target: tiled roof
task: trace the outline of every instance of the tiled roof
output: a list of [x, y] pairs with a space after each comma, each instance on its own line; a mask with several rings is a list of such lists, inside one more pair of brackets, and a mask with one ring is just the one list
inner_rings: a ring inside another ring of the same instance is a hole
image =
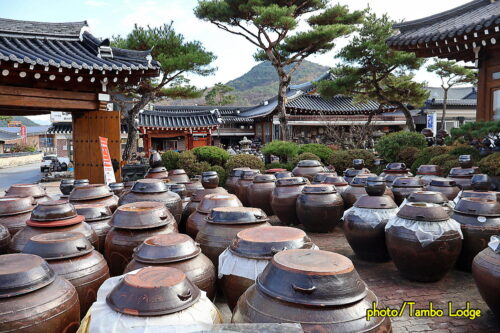
[[150, 127], [182, 128], [205, 127], [218, 127], [222, 122], [222, 120], [217, 112], [207, 111], [178, 112], [162, 111], [150, 111], [144, 110], [139, 115], [139, 126]]
[[[353, 98], [345, 96], [336, 96], [330, 99], [324, 98], [318, 95], [308, 95], [306, 94], [289, 101], [285, 107], [289, 110], [298, 110], [316, 112], [320, 113], [341, 115], [344, 114], [361, 114], [379, 110], [378, 109], [380, 104], [374, 101], [368, 101], [365, 103], [353, 103]], [[382, 108], [386, 110], [394, 108]]]
[[[72, 134], [72, 123], [66, 122], [61, 122], [59, 123], [53, 123], [47, 131], [47, 134]], [[127, 129], [125, 125], [123, 123], [121, 126], [121, 133], [127, 133]]]
[[218, 114], [218, 116], [221, 120], [221, 124], [244, 123], [253, 123], [253, 119], [246, 117], [240, 115], [242, 111], [248, 109], [248, 107], [228, 106], [168, 106], [154, 105], [154, 111], [161, 112], [170, 112], [173, 118], [177, 113], [181, 117], [185, 117], [190, 114], [197, 115], [201, 112], [213, 112]]
[[0, 130], [0, 141], [5, 141], [14, 140], [20, 138], [16, 133], [14, 133], [6, 131]]
[[[464, 99], [471, 99], [475, 100], [477, 97], [477, 93], [474, 87], [453, 87], [448, 90], [448, 99], [457, 99], [455, 100]], [[429, 87], [425, 88], [430, 92], [430, 98], [438, 99], [442, 99], [444, 96], [444, 90], [440, 87]]]
[[[447, 99], [447, 105], [450, 106], [464, 106], [470, 108], [476, 108], [477, 104], [477, 100], [475, 99]], [[442, 106], [444, 101], [443, 99], [433, 99], [428, 103], [432, 106]]]
[[[26, 126], [26, 131], [28, 135], [34, 135], [45, 134], [49, 128], [51, 126]], [[20, 133], [20, 127], [0, 127], [1, 132], [2, 131], [16, 134], [16, 135]]]

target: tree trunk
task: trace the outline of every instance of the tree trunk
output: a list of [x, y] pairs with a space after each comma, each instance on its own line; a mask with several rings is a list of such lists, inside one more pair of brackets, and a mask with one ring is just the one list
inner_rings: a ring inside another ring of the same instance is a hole
[[279, 76], [280, 83], [279, 81], [278, 103], [277, 108], [279, 117], [280, 125], [281, 140], [288, 141], [289, 137], [288, 133], [288, 129], [286, 117], [287, 88], [288, 88], [290, 81], [290, 77], [282, 72]]
[[443, 99], [443, 108], [442, 112], [441, 121], [440, 130], [445, 130], [445, 120], [447, 108], [448, 89], [446, 89], [443, 87], [444, 92]]
[[409, 131], [411, 132], [415, 132], [416, 130], [416, 129], [413, 118], [410, 111], [409, 110], [403, 103], [397, 103], [401, 109], [406, 119], [406, 125]]
[[142, 95], [138, 103], [128, 112], [126, 121], [128, 129], [128, 133], [127, 140], [122, 156], [123, 161], [129, 162], [133, 151], [137, 144], [137, 135], [138, 129], [136, 126], [135, 121], [140, 111], [151, 101], [153, 97], [153, 93], [149, 92]]

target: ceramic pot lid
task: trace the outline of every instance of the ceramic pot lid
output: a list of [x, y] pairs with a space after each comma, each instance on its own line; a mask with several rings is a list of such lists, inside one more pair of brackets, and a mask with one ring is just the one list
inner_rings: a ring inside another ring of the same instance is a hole
[[186, 185], [183, 183], [166, 183], [167, 187], [169, 190], [178, 193], [176, 192], [185, 191], [186, 189]]
[[422, 165], [418, 167], [417, 171], [417, 175], [433, 175], [440, 174], [441, 172], [441, 170], [439, 166], [437, 165]]
[[376, 177], [376, 175], [372, 174], [360, 174], [362, 175], [358, 175], [353, 178], [350, 185], [353, 186], [357, 186], [364, 187], [369, 177]]
[[256, 175], [261, 173], [259, 172], [261, 171], [251, 169], [249, 170], [243, 170], [241, 175], [240, 178], [243, 179], [249, 180], [253, 180]]
[[74, 206], [65, 200], [51, 200], [39, 203], [32, 211], [30, 219], [33, 221], [45, 222], [49, 221], [62, 220], [74, 218], [78, 215]]
[[27, 219], [26, 224], [33, 227], [50, 228], [68, 226], [73, 225], [84, 222], [85, 220], [84, 216], [80, 215], [76, 215], [75, 217], [60, 220], [42, 221], [28, 220]]
[[141, 179], [136, 181], [131, 190], [132, 192], [139, 193], [160, 193], [168, 191], [168, 189], [164, 181], [160, 179]]
[[155, 168], [150, 168], [148, 171], [148, 173], [167, 173], [168, 175], [167, 169], [164, 167], [153, 167]]
[[496, 200], [483, 199], [483, 198], [468, 197], [466, 198], [461, 198], [455, 206], [454, 211], [469, 215], [478, 216], [482, 216], [495, 217], [500, 216], [500, 203]]
[[276, 181], [276, 176], [275, 178], [274, 174], [257, 174], [253, 180], [254, 183], [271, 183]]
[[204, 171], [206, 172], [202, 172], [202, 178], [205, 177], [214, 176], [218, 176], [217, 172], [215, 171]]
[[74, 182], [74, 186], [78, 186], [89, 185], [90, 183], [91, 182], [87, 179], [76, 179]]
[[268, 174], [274, 174], [278, 172], [285, 172], [288, 170], [281, 168], [271, 168], [273, 169], [269, 169], [265, 170], [265, 173]]
[[313, 182], [316, 183], [322, 183], [327, 177], [332, 176], [337, 176], [336, 172], [318, 172], [313, 178]]
[[118, 207], [114, 213], [112, 218], [109, 223], [111, 226], [124, 229], [146, 229], [164, 226], [175, 221], [173, 216], [162, 202], [142, 201], [144, 202], [139, 202], [129, 203]]
[[447, 203], [449, 201], [447, 197], [441, 192], [433, 191], [417, 191], [412, 193], [407, 197], [407, 201], [412, 202], [423, 202], [439, 204]]
[[191, 199], [191, 201], [198, 202], [200, 202], [206, 195], [211, 194], [228, 194], [227, 190], [221, 187], [217, 187], [215, 188], [206, 188], [208, 189], [201, 188], [197, 190], [196, 190]]
[[34, 204], [34, 198], [30, 196], [24, 197], [12, 196], [7, 197], [0, 197], [0, 216], [14, 215], [31, 211], [34, 209], [33, 202]]
[[92, 184], [90, 185], [84, 185], [75, 187], [71, 193], [69, 197], [69, 201], [83, 201], [96, 199], [108, 197], [113, 195], [113, 193], [107, 185], [103, 184]]
[[311, 185], [307, 185], [302, 189], [302, 193], [307, 194], [328, 194], [337, 193], [336, 189], [334, 185], [326, 184], [315, 184]]
[[454, 187], [456, 186], [456, 182], [454, 180], [446, 178], [435, 178], [431, 180], [430, 185], [430, 186], [445, 187]]
[[207, 223], [220, 224], [245, 224], [260, 223], [267, 222], [269, 219], [262, 209], [257, 208], [247, 207], [216, 207], [218, 208], [213, 208], [209, 216], [205, 219]]
[[201, 250], [199, 246], [192, 238], [185, 234], [176, 233], [159, 235], [148, 238], [134, 250], [133, 258], [137, 261], [149, 264], [157, 264], [177, 262], [193, 258], [200, 254]]
[[182, 175], [186, 174], [185, 170], [183, 169], [173, 169], [175, 170], [171, 170], [169, 173], [172, 175]]
[[315, 160], [302, 160], [297, 163], [297, 167], [320, 167], [321, 165], [321, 163], [319, 161]]
[[212, 209], [216, 207], [241, 207], [243, 206], [240, 200], [235, 195], [231, 194], [220, 194], [214, 193], [216, 194], [209, 194], [205, 196], [200, 202], [200, 204], [196, 207], [197, 211], [202, 213], [209, 214]]
[[406, 219], [419, 221], [426, 222], [432, 222], [445, 221], [449, 219], [449, 215], [444, 208], [440, 205], [432, 203], [418, 202], [408, 202], [398, 211], [397, 216]]
[[115, 311], [129, 315], [136, 316], [154, 316], [170, 314], [180, 311], [187, 308], [199, 300], [200, 294], [200, 290], [189, 281], [184, 272], [178, 269], [167, 267], [145, 267], [134, 273], [126, 274], [116, 286], [111, 291], [106, 298], [106, 303]]
[[410, 188], [423, 188], [423, 184], [420, 178], [416, 177], [399, 177], [394, 180], [392, 185], [393, 187]]
[[451, 177], [460, 177], [469, 178], [473, 176], [474, 174], [478, 173], [477, 167], [461, 168], [463, 167], [455, 167], [450, 170], [449, 175]]
[[61, 185], [62, 184], [68, 185], [67, 184], [73, 185], [75, 181], [74, 179], [62, 179], [61, 181]]
[[264, 226], [257, 228], [250, 228], [240, 231], [230, 245], [229, 250], [234, 254], [238, 256], [253, 259], [270, 259], [278, 252], [291, 249], [311, 249], [314, 245], [305, 232], [297, 228], [280, 226]]
[[274, 298], [291, 303], [322, 307], [346, 305], [363, 299], [367, 293], [367, 287], [357, 273], [351, 260], [339, 254], [320, 250], [293, 249], [277, 253], [256, 280], [256, 286], [262, 292]]
[[123, 189], [125, 188], [125, 184], [120, 182], [113, 182], [115, 183], [111, 183], [108, 185], [111, 190], [118, 190]]
[[8, 254], [0, 256], [0, 299], [7, 298], [32, 292], [48, 285], [54, 281], [56, 274], [44, 259], [38, 256], [29, 254], [22, 254]]
[[489, 191], [489, 190], [491, 186], [491, 181], [488, 175], [486, 174], [475, 174], [471, 179], [471, 185], [474, 191], [484, 191], [482, 192]]
[[385, 170], [384, 168], [384, 172], [403, 172], [407, 172], [408, 170], [405, 163], [393, 162], [395, 163], [391, 163], [387, 164]]
[[37, 184], [14, 184], [16, 185], [11, 185], [7, 191], [6, 190], [6, 195], [21, 196], [23, 197], [30, 196], [37, 198], [45, 196], [46, 194], [45, 190], [39, 185]]
[[354, 203], [354, 206], [359, 208], [378, 209], [390, 209], [398, 207], [392, 198], [386, 195], [379, 196], [363, 195]]
[[286, 177], [288, 178], [283, 178], [277, 179], [276, 184], [277, 187], [286, 186], [295, 186], [304, 185], [308, 183], [307, 179], [303, 177]]
[[343, 177], [339, 176], [328, 176], [324, 179], [323, 184], [331, 184], [337, 186], [345, 186], [349, 184], [347, 182]]
[[471, 197], [480, 198], [500, 201], [500, 192], [494, 191], [481, 191], [467, 190], [463, 190], [460, 195], [460, 199], [463, 198], [469, 198]]
[[48, 261], [78, 257], [92, 252], [94, 248], [86, 237], [82, 233], [76, 232], [55, 232], [51, 233], [47, 233], [34, 236], [28, 241], [23, 249], [23, 253], [38, 255]]
[[240, 177], [244, 170], [250, 170], [250, 168], [246, 167], [242, 167], [240, 168], [236, 168], [232, 169], [230, 175], [234, 177]]
[[112, 213], [108, 206], [101, 204], [78, 204], [74, 206], [76, 210], [79, 215], [83, 215], [85, 217], [85, 221], [89, 222], [93, 222], [107, 219], [112, 217]]
[[293, 177], [293, 176], [292, 172], [288, 171], [285, 171], [281, 172], [277, 172], [273, 175], [277, 178], [275, 179], [288, 178]]

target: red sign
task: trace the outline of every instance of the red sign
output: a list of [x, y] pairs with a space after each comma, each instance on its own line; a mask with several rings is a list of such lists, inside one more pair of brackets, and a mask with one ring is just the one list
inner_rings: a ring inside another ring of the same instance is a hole
[[25, 144], [27, 143], [27, 131], [26, 126], [22, 125], [21, 124], [20, 131], [20, 136], [22, 140], [22, 143]]
[[103, 137], [99, 137], [102, 156], [104, 172], [104, 177], [106, 184], [108, 184], [116, 182], [116, 180], [113, 169], [111, 158], [108, 147], [108, 139]]

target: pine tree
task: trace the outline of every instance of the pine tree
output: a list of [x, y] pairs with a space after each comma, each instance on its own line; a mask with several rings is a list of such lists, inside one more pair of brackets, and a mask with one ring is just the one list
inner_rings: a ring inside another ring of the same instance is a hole
[[205, 100], [207, 105], [225, 105], [233, 103], [235, 100], [235, 96], [228, 94], [234, 90], [234, 88], [229, 86], [222, 83], [216, 83], [205, 96]]

